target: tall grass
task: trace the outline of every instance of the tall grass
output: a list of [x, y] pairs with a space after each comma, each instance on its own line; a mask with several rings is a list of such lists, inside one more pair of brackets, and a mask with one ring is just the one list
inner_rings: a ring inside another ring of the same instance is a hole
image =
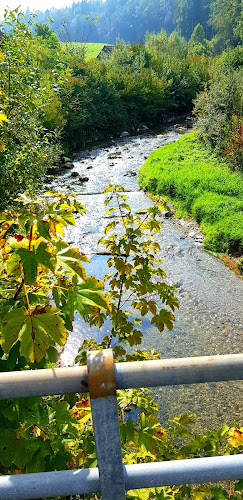
[[200, 225], [205, 234], [204, 247], [212, 251], [234, 253], [243, 251], [243, 178], [242, 173], [229, 171], [225, 162], [214, 155], [197, 140], [196, 132], [191, 132], [181, 138], [178, 142], [167, 145], [153, 152], [140, 169], [138, 182], [146, 191], [168, 197], [173, 202], [178, 217], [184, 217], [193, 216]]

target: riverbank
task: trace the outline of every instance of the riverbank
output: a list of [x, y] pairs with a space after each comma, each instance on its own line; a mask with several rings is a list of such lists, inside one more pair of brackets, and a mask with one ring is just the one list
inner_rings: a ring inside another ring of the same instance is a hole
[[239, 257], [243, 251], [243, 191], [242, 174], [238, 172], [230, 172], [225, 162], [219, 159], [200, 143], [194, 131], [182, 137], [177, 142], [166, 145], [153, 152], [139, 170], [138, 182], [141, 187], [150, 193], [168, 197], [173, 204], [178, 218], [184, 218], [193, 217], [200, 227], [205, 236], [203, 244], [204, 248], [215, 253], [221, 253], [232, 254]]

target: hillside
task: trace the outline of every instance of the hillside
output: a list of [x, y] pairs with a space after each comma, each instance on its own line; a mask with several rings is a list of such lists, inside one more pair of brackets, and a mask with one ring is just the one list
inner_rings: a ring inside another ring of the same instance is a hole
[[[169, 34], [176, 30], [189, 41], [195, 27], [200, 23], [205, 33], [207, 40], [216, 39], [219, 51], [227, 47], [237, 45], [242, 36], [242, 22], [243, 12], [240, 0], [173, 0], [149, 0], [131, 0], [127, 1], [121, 0], [95, 0], [91, 2], [87, 0], [75, 3], [70, 7], [58, 9], [52, 8], [44, 12], [37, 11], [37, 23], [47, 23], [52, 19], [51, 26], [62, 41], [66, 40], [83, 42], [91, 41], [102, 43], [104, 39], [108, 44], [115, 44], [117, 38], [123, 39], [128, 43], [143, 43], [146, 31], [158, 33], [162, 28]], [[30, 17], [29, 9], [26, 14]]]

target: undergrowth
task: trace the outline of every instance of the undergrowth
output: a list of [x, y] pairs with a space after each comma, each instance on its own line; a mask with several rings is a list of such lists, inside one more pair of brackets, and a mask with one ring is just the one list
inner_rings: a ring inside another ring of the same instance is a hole
[[200, 225], [205, 235], [204, 248], [214, 252], [239, 253], [243, 252], [243, 193], [242, 172], [230, 172], [227, 167], [226, 162], [220, 159], [199, 142], [195, 131], [182, 137], [178, 142], [167, 145], [153, 152], [141, 168], [138, 181], [140, 186], [151, 193], [166, 196], [174, 203], [177, 217], [184, 217], [193, 216]]

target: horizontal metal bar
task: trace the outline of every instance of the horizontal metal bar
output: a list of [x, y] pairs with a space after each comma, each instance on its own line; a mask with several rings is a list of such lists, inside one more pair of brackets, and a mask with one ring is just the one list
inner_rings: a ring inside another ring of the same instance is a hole
[[6, 500], [22, 500], [61, 496], [100, 492], [100, 484], [98, 467], [91, 469], [56, 471], [49, 472], [18, 475], [12, 475], [0, 476], [0, 498]]
[[188, 384], [233, 380], [239, 380], [243, 379], [243, 354], [232, 354], [230, 355], [206, 356], [198, 357], [176, 358], [157, 360], [134, 362], [119, 363], [115, 364], [115, 372], [117, 388], [133, 388]]
[[[243, 455], [209, 457], [203, 458], [151, 463], [130, 465], [123, 466], [126, 490], [167, 486], [189, 484], [199, 484], [207, 482], [215, 482], [223, 480], [243, 479]], [[6, 500], [24, 500], [58, 496], [92, 493], [100, 491], [100, 484], [98, 472], [98, 468], [89, 469], [38, 473], [10, 476], [0, 476], [0, 498]]]
[[30, 396], [39, 396], [54, 395], [77, 392], [88, 392], [89, 390], [88, 385], [87, 366], [83, 366], [79, 367], [69, 367], [52, 369], [30, 370], [7, 372], [0, 372], [0, 399], [18, 398]]
[[130, 465], [125, 467], [124, 475], [125, 479], [126, 490], [155, 487], [189, 484], [199, 484], [209, 482], [215, 482], [223, 480], [243, 479], [243, 455], [232, 455], [230, 456], [223, 456], [181, 460], [172, 461]]
[[[116, 385], [117, 389], [149, 387], [172, 385], [200, 383], [243, 379], [243, 354], [233, 354], [229, 355], [177, 358], [137, 362], [115, 363], [115, 371]], [[0, 378], [0, 399], [23, 397], [39, 395], [51, 395], [55, 394], [88, 392], [88, 385], [87, 366], [73, 367], [51, 369], [18, 371], [7, 373], [2, 371]]]

